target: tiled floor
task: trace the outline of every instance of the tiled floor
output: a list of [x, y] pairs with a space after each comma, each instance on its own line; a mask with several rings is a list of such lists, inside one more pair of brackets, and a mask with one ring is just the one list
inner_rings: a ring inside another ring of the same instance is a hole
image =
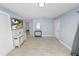
[[29, 37], [28, 40], [26, 40], [22, 46], [20, 47], [22, 48], [17, 48], [13, 50], [13, 51], [8, 54], [8, 56], [69, 56], [70, 55], [70, 51], [65, 47], [58, 41], [54, 38], [52, 37], [43, 37], [41, 38]]

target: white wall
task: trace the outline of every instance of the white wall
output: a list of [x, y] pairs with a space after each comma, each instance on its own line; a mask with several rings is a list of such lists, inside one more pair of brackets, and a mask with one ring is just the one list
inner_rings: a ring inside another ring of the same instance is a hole
[[22, 17], [18, 14], [6, 8], [1, 5], [0, 6], [0, 10], [5, 12], [9, 14], [11, 18], [17, 18], [21, 19]]
[[5, 13], [0, 11], [0, 55], [6, 55], [14, 48], [13, 45], [12, 35], [11, 26], [10, 16], [9, 15]]
[[32, 19], [29, 23], [29, 25], [30, 35], [34, 36], [33, 35], [33, 21]]
[[29, 22], [26, 22], [26, 30], [29, 30]]
[[53, 25], [54, 27], [53, 23], [54, 25], [53, 20], [54, 19], [44, 18], [37, 18], [33, 19], [33, 34], [36, 29], [36, 23], [40, 22], [42, 33], [43, 36], [53, 36], [54, 34], [54, 30]]
[[70, 49], [72, 48], [72, 46], [76, 32], [78, 24], [79, 18], [79, 13], [76, 12], [79, 10], [79, 9], [75, 9], [75, 10], [70, 11], [64, 14], [57, 18], [58, 19], [60, 20], [60, 32], [61, 30], [60, 35], [60, 39], [58, 40], [61, 40], [66, 46], [67, 47]]
[[[2, 6], [0, 6], [0, 10], [5, 12], [10, 15], [9, 16], [8, 20], [6, 16], [6, 19], [5, 16], [1, 16], [0, 18], [1, 19], [0, 22], [0, 29], [1, 27], [0, 32], [0, 55], [7, 55], [13, 48], [14, 50], [12, 37], [11, 26], [11, 19], [10, 18], [13, 17], [21, 19], [23, 19], [23, 18], [19, 15], [11, 11], [6, 8], [5, 8]], [[24, 31], [26, 31], [26, 29], [24, 27]], [[24, 24], [25, 24], [25, 21], [23, 20]], [[25, 32], [24, 32], [25, 34], [27, 33]], [[25, 27], [25, 25], [23, 26]], [[1, 12], [0, 14], [1, 15]]]

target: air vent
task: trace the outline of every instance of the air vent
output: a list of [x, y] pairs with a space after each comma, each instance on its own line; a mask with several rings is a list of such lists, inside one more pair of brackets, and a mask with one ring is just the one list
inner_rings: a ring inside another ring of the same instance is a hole
[[79, 11], [76, 12], [79, 13]]

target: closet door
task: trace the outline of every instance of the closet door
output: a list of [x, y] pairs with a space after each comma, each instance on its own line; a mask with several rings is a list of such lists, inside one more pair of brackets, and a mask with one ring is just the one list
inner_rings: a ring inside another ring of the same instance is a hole
[[13, 42], [12, 37], [11, 24], [10, 18], [8, 14], [1, 11], [0, 12], [0, 55], [5, 55], [13, 49]]
[[79, 56], [79, 23], [78, 26], [76, 33], [74, 40], [72, 47], [71, 55], [74, 56]]
[[60, 39], [60, 20], [59, 19], [55, 19], [57, 20], [53, 20], [55, 21], [54, 23], [55, 27], [54, 25], [55, 33], [55, 37], [58, 39]]

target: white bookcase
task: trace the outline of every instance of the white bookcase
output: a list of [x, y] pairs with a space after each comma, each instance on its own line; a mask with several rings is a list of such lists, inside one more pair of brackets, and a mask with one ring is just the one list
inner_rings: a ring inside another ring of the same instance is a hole
[[14, 47], [18, 46], [19, 48], [21, 46], [26, 38], [25, 35], [26, 31], [25, 33], [25, 28], [23, 20], [15, 18], [12, 18], [11, 20], [12, 24], [11, 22], [12, 26], [12, 33], [14, 45]]
[[13, 39], [15, 48], [17, 45], [20, 49], [20, 47], [23, 43], [25, 39], [24, 29], [23, 31], [23, 29], [19, 29], [17, 30], [13, 30]]

